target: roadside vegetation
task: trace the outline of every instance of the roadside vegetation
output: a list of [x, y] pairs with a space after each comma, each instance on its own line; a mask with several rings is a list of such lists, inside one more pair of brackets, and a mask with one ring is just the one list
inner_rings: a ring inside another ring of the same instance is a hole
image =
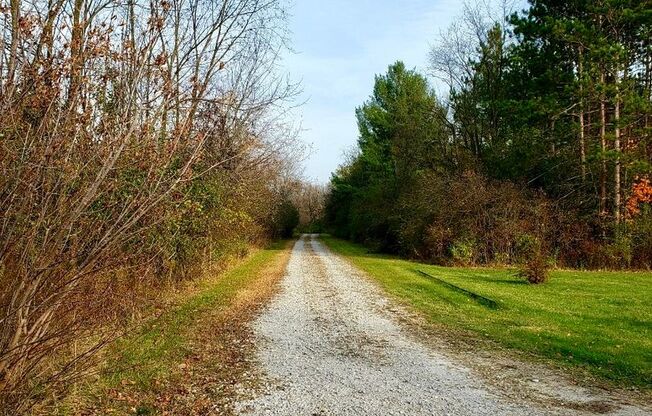
[[[419, 263], [379, 254], [372, 254], [363, 246], [331, 237], [322, 237], [323, 241], [335, 252], [344, 256], [378, 282], [385, 291], [426, 318], [427, 322], [444, 330], [449, 329], [472, 333], [476, 337], [487, 338], [503, 346], [551, 359], [569, 366], [579, 367], [622, 386], [652, 389], [652, 273], [647, 272], [555, 270], [551, 272], [551, 280], [548, 284], [532, 287], [515, 275], [515, 270], [502, 268], [443, 267]], [[493, 300], [497, 305], [480, 301], [465, 291]]]
[[255, 251], [222, 273], [206, 277], [174, 296], [171, 305], [166, 305], [159, 315], [138, 324], [135, 331], [111, 344], [106, 350], [100, 371], [96, 377], [76, 386], [76, 392], [56, 407], [45, 407], [34, 413], [51, 414], [109, 413], [128, 414], [199, 414], [219, 407], [221, 415], [229, 412], [234, 393], [232, 389], [236, 382], [244, 381], [243, 373], [251, 370], [245, 355], [252, 346], [247, 322], [275, 291], [276, 285], [284, 273], [290, 251], [290, 241], [285, 240]]
[[376, 77], [371, 97], [356, 110], [359, 132], [358, 145], [331, 178], [323, 215], [326, 232], [361, 245], [330, 238], [326, 242], [380, 282], [384, 289], [422, 313], [431, 323], [487, 337], [503, 345], [581, 367], [620, 383], [649, 388], [652, 377], [652, 273], [615, 271], [652, 268], [652, 7], [651, 1], [571, 1], [530, 0], [525, 10], [493, 9], [479, 3], [467, 3], [462, 16], [433, 45], [427, 74], [419, 72], [398, 61]]
[[362, 243], [373, 250], [393, 253], [430, 262], [450, 265], [521, 264], [522, 274], [534, 283], [546, 281], [548, 266], [587, 268], [652, 268], [652, 112], [652, 3], [648, 1], [571, 1], [531, 0], [526, 11], [486, 10], [482, 1], [466, 5], [464, 16], [442, 35], [431, 51], [429, 73], [445, 94], [437, 94], [427, 76], [398, 62], [389, 66], [385, 74], [377, 75], [371, 97], [356, 110], [359, 129], [358, 147], [332, 176], [325, 212], [326, 230], [337, 236]]
[[293, 231], [298, 213], [291, 201], [302, 149], [295, 141], [296, 129], [286, 117], [298, 88], [277, 70], [280, 54], [287, 46], [286, 17], [283, 1], [244, 0], [209, 2], [183, 1], [131, 1], [120, 3], [91, 0], [11, 1], [2, 8], [0, 67], [0, 414], [20, 415], [49, 397], [60, 397], [93, 369], [98, 354], [157, 301], [161, 293], [222, 269], [227, 261]]

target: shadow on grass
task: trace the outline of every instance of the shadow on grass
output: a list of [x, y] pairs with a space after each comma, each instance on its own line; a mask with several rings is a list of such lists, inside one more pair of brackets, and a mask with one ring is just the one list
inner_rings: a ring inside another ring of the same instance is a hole
[[417, 269], [414, 269], [413, 271], [423, 276], [425, 276], [454, 291], [461, 293], [470, 298], [481, 305], [493, 310], [500, 309], [501, 305], [497, 301], [478, 294], [467, 289], [458, 286], [441, 279], [430, 274]]

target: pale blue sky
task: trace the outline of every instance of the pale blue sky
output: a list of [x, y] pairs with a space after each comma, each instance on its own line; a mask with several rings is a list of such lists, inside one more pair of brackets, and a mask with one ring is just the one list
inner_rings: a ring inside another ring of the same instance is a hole
[[326, 184], [331, 174], [342, 161], [343, 152], [355, 144], [358, 136], [354, 112], [355, 108], [363, 103], [371, 93], [375, 74], [384, 73], [388, 65], [398, 60], [404, 61], [408, 67], [426, 71], [429, 45], [433, 43], [440, 31], [444, 30], [462, 10], [462, 2], [457, 0], [294, 0], [291, 10], [290, 26], [292, 33], [292, 45], [296, 53], [286, 57], [285, 66], [294, 80], [301, 80], [304, 92], [302, 98], [308, 102], [297, 110], [303, 125], [301, 140], [313, 146], [310, 156], [305, 162], [305, 178]]

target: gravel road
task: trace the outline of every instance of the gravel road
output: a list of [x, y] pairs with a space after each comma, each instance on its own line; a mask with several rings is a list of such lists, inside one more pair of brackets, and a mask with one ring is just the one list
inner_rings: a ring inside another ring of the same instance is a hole
[[[419, 342], [399, 322], [400, 309], [391, 304], [367, 278], [347, 262], [329, 251], [314, 235], [305, 235], [295, 244], [280, 293], [253, 325], [258, 345], [256, 360], [260, 368], [263, 388], [242, 392], [243, 399], [235, 406], [238, 413], [259, 415], [514, 415], [593, 414], [585, 409], [576, 410], [512, 400], [474, 374], [471, 368], [432, 347]], [[612, 414], [650, 414], [638, 408], [618, 406], [614, 408], [598, 409], [602, 414], [606, 409]]]

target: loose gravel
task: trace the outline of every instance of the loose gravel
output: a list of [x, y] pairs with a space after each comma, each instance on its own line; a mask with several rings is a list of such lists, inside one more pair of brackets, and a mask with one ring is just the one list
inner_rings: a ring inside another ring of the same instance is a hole
[[[315, 235], [305, 235], [295, 244], [280, 293], [253, 325], [258, 347], [256, 359], [262, 374], [262, 388], [255, 390], [243, 388], [242, 399], [236, 406], [236, 413], [257, 415], [510, 415], [593, 414], [582, 410], [547, 408], [540, 404], [513, 401], [477, 378], [469, 367], [421, 343], [404, 329], [396, 318], [401, 312], [359, 271], [324, 247]], [[649, 414], [639, 409], [618, 408], [613, 414]]]

